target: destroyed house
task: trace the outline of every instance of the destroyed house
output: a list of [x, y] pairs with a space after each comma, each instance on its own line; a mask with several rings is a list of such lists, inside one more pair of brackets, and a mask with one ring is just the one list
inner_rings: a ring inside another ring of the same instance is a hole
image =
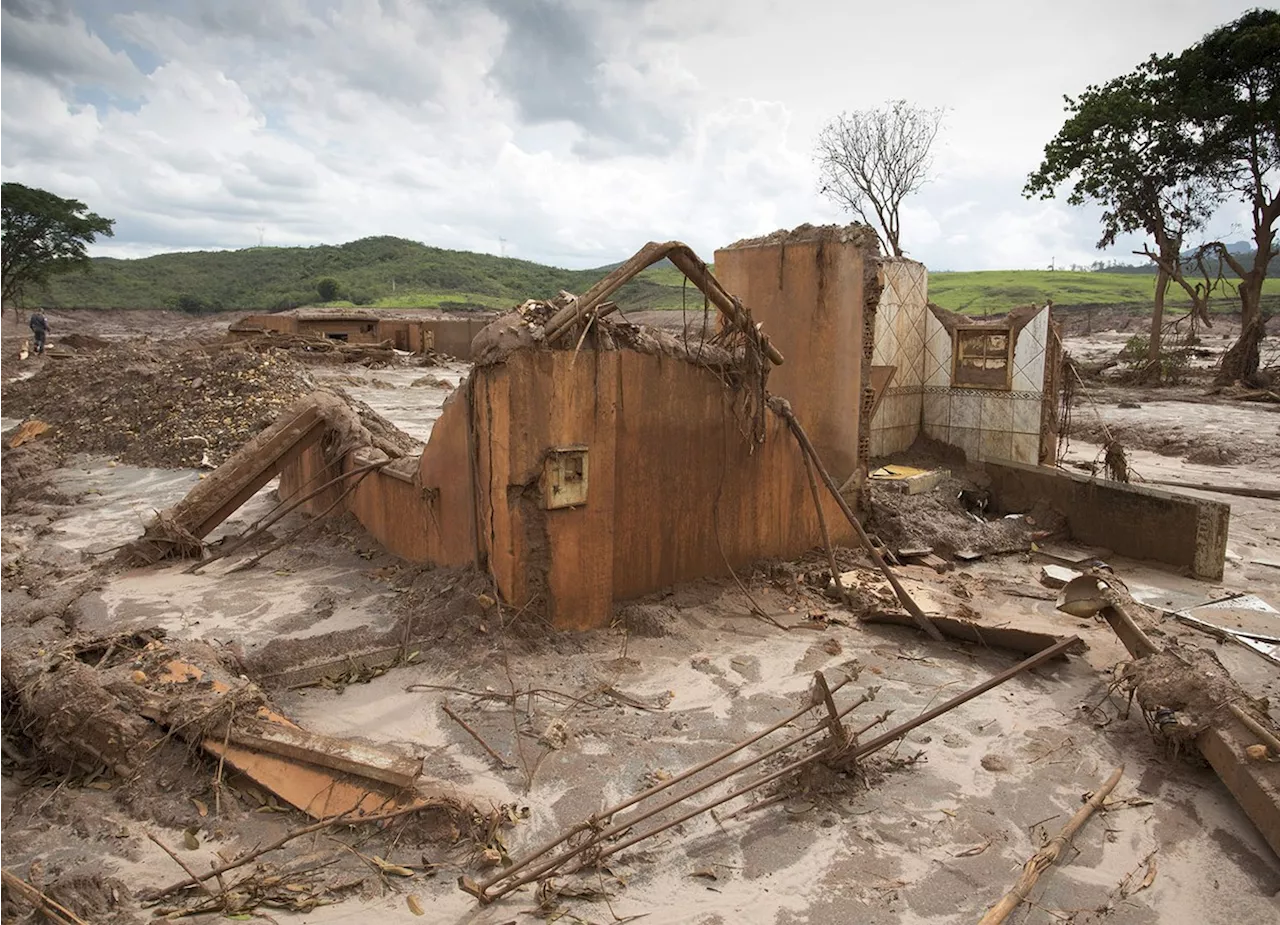
[[[881, 258], [869, 228], [802, 227], [731, 245], [716, 252], [716, 275], [681, 243], [650, 244], [583, 295], [530, 301], [479, 330], [467, 350], [474, 368], [446, 402], [422, 450], [373, 438], [341, 401], [298, 410], [245, 448], [226, 496], [214, 499], [216, 477], [198, 487], [186, 528], [197, 539], [278, 473], [281, 494], [312, 514], [349, 510], [387, 550], [409, 561], [482, 568], [507, 606], [542, 613], [558, 629], [587, 629], [609, 625], [615, 604], [706, 576], [728, 576], [763, 559], [792, 557], [855, 537], [854, 513], [867, 505], [870, 460], [905, 450], [922, 436], [958, 448], [969, 460], [984, 462], [1002, 491], [992, 496], [993, 510], [1026, 510], [1028, 484], [1048, 479], [1057, 495], [1074, 492], [1067, 519], [1080, 537], [1106, 530], [1118, 552], [1221, 575], [1226, 516], [1220, 504], [1172, 502], [1142, 489], [1120, 485], [1112, 499], [1051, 469], [1056, 448], [1060, 339], [1047, 306], [1018, 309], [1001, 318], [975, 322], [927, 303], [927, 271], [917, 261]], [[637, 273], [665, 257], [677, 266], [719, 315], [718, 333], [706, 339], [618, 322], [610, 296]], [[404, 318], [301, 312], [266, 319], [351, 336], [379, 338]], [[1104, 511], [1119, 503], [1142, 514], [1119, 526]], [[816, 474], [807, 465], [802, 441], [810, 441]], [[336, 325], [358, 323], [371, 329], [343, 332]]]
[[[369, 473], [352, 493], [346, 505], [388, 549], [410, 560], [486, 567], [509, 606], [543, 608], [555, 627], [582, 629], [608, 625], [615, 604], [679, 583], [748, 566], [761, 558], [794, 556], [823, 543], [823, 530], [799, 446], [769, 401], [770, 393], [787, 397], [837, 483], [856, 501], [867, 470], [864, 403], [870, 384], [865, 318], [879, 296], [874, 238], [838, 229], [816, 229], [788, 243], [789, 272], [780, 280], [776, 265], [781, 246], [749, 241], [718, 256], [737, 289], [723, 285], [691, 251], [677, 243], [651, 245], [582, 297], [528, 303], [487, 328], [475, 339], [472, 373], [446, 404], [421, 457]], [[674, 261], [723, 316], [721, 334], [707, 343], [613, 321], [608, 295], [642, 268], [665, 257]], [[282, 471], [282, 495], [316, 483], [333, 461], [315, 444]], [[822, 518], [834, 539], [848, 542], [850, 528], [830, 495], [822, 492]], [[377, 463], [377, 452], [365, 450], [344, 463], [351, 471]], [[334, 502], [337, 489], [308, 503], [317, 512]]]
[[231, 325], [229, 331], [232, 337], [242, 338], [272, 335], [294, 335], [353, 344], [373, 344], [388, 343], [396, 349], [413, 353], [435, 352], [469, 360], [472, 338], [498, 314], [490, 312], [447, 312], [425, 309], [301, 308], [283, 312], [247, 315]]

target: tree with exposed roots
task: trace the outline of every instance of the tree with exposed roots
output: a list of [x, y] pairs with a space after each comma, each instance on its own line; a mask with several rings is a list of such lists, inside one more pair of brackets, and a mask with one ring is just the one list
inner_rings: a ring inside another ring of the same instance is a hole
[[820, 192], [876, 230], [882, 250], [898, 257], [904, 256], [900, 241], [900, 207], [904, 199], [917, 191], [928, 179], [932, 163], [931, 150], [941, 126], [944, 110], [918, 107], [898, 99], [880, 108], [842, 113], [822, 129], [817, 140], [816, 157], [820, 170]]
[[2, 217], [0, 232], [0, 263], [2, 267], [2, 300], [14, 305], [15, 313], [19, 311], [18, 302], [30, 288], [44, 285], [51, 276], [76, 270], [87, 271], [91, 265], [86, 246], [94, 243], [99, 235], [112, 237], [114, 221], [90, 212], [85, 204], [73, 199], [65, 199], [47, 191], [6, 181], [0, 190], [0, 210]]
[[1217, 381], [1223, 384], [1252, 376], [1258, 368], [1257, 344], [1263, 323], [1260, 300], [1269, 262], [1280, 253], [1276, 245], [1276, 226], [1280, 219], [1280, 11], [1256, 9], [1214, 31], [1170, 62], [1169, 70], [1173, 91], [1200, 140], [1197, 165], [1205, 175], [1219, 177], [1230, 192], [1250, 209], [1254, 252], [1248, 265], [1218, 240], [1209, 245], [1240, 279], [1238, 286], [1242, 325], [1240, 339], [1224, 359]]
[[1186, 235], [1200, 230], [1224, 202], [1235, 200], [1250, 207], [1255, 248], [1251, 259], [1230, 252], [1220, 240], [1201, 245], [1198, 254], [1214, 253], [1237, 276], [1242, 320], [1241, 338], [1225, 357], [1217, 378], [1221, 384], [1248, 378], [1256, 372], [1262, 324], [1261, 296], [1269, 262], [1277, 256], [1276, 227], [1280, 214], [1280, 11], [1257, 9], [1212, 32], [1179, 55], [1154, 56], [1131, 73], [1067, 100], [1068, 121], [1046, 148], [1044, 162], [1029, 179], [1024, 194], [1052, 197], [1060, 185], [1073, 180], [1069, 203], [1097, 202], [1104, 207], [1102, 248], [1113, 244], [1118, 234], [1144, 230], [1157, 245], [1140, 250], [1157, 265], [1156, 300], [1148, 358], [1157, 363], [1164, 296], [1170, 281], [1182, 286], [1207, 323], [1207, 286], [1195, 287], [1185, 278], [1182, 248]]
[[1085, 90], [1077, 99], [1066, 97], [1067, 122], [1046, 147], [1043, 162], [1028, 180], [1023, 193], [1028, 197], [1053, 198], [1063, 184], [1073, 183], [1067, 201], [1074, 206], [1092, 202], [1102, 206], [1102, 234], [1096, 246], [1101, 250], [1113, 245], [1120, 234], [1142, 231], [1156, 246], [1145, 245], [1142, 251], [1158, 268], [1145, 372], [1159, 378], [1164, 304], [1170, 282], [1180, 285], [1192, 300], [1192, 316], [1200, 315], [1207, 324], [1207, 287], [1197, 288], [1186, 276], [1182, 259], [1183, 243], [1189, 235], [1202, 229], [1220, 202], [1221, 184], [1199, 172], [1195, 156], [1196, 141], [1170, 91], [1166, 60], [1153, 58], [1131, 73]]

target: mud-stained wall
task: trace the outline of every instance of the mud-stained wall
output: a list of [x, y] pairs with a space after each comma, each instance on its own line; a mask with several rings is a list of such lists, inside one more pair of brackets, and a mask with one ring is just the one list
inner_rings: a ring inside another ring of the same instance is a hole
[[471, 343], [476, 334], [498, 315], [489, 313], [450, 318], [339, 318], [325, 319], [300, 318], [292, 313], [247, 315], [230, 326], [229, 333], [234, 337], [252, 337], [264, 332], [289, 333], [323, 337], [334, 334], [345, 335], [348, 343], [372, 343], [391, 340], [396, 348], [416, 353], [432, 350], [463, 360], [471, 359]]
[[[714, 373], [679, 359], [630, 351], [568, 351], [522, 350], [496, 365], [478, 368], [446, 404], [414, 475], [404, 478], [380, 471], [367, 476], [345, 505], [388, 550], [407, 559], [453, 565], [476, 563], [491, 568], [504, 601], [515, 607], [543, 608], [558, 629], [588, 629], [608, 625], [614, 601], [637, 597], [695, 577], [722, 575], [768, 557], [793, 557], [821, 544], [821, 532], [799, 449], [783, 422], [768, 412], [765, 443], [754, 445], [735, 399]], [[568, 447], [586, 447], [587, 489], [585, 504], [546, 510], [543, 476], [548, 453]], [[317, 446], [282, 474], [281, 495], [316, 486], [333, 474], [321, 474], [323, 458]], [[823, 510], [834, 541], [851, 543], [851, 531], [833, 501], [822, 495]], [[306, 505], [309, 513], [320, 513], [338, 496], [335, 488]], [[358, 453], [344, 462], [348, 473], [362, 464]]]
[[872, 318], [879, 298], [874, 236], [864, 234], [861, 226], [806, 228], [739, 244], [715, 252], [715, 273], [727, 290], [739, 297], [785, 357], [785, 363], [770, 373], [769, 390], [788, 399], [835, 479], [842, 482], [854, 474], [860, 460], [861, 419], [865, 391], [870, 388], [869, 363], [864, 356], [864, 341], [869, 341], [872, 332], [863, 329]]
[[[352, 474], [350, 480], [332, 485], [302, 506], [307, 513], [317, 516], [339, 500], [343, 490], [360, 478], [357, 488], [342, 501], [342, 509], [352, 512], [370, 534], [390, 552], [407, 560], [459, 567], [479, 561], [475, 527], [476, 522], [467, 401], [458, 392], [451, 395], [414, 470], [374, 471], [363, 475], [358, 471], [373, 460], [360, 452], [349, 454], [342, 462], [342, 472]], [[300, 497], [339, 475], [337, 464], [326, 465], [322, 446], [316, 445], [305, 451], [297, 462], [281, 470], [280, 497]]]
[[423, 320], [422, 325], [423, 330], [432, 332], [434, 339], [434, 350], [459, 359], [468, 360], [472, 357], [471, 343], [476, 334], [496, 318], [496, 315], [478, 315], [473, 317], [432, 320]]
[[[558, 628], [584, 629], [608, 625], [613, 601], [634, 598], [695, 577], [723, 575], [767, 557], [792, 557], [821, 544], [821, 533], [799, 450], [784, 424], [770, 413], [764, 445], [752, 445], [722, 383], [711, 373], [681, 360], [628, 351], [593, 352], [521, 351], [502, 364], [474, 371], [474, 415], [479, 448], [481, 541], [505, 599], [517, 607], [545, 598], [548, 614]], [[589, 480], [585, 505], [544, 511], [541, 480], [547, 453], [555, 447], [586, 446]], [[824, 515], [836, 541], [851, 542], [851, 531], [833, 501], [824, 497]]]
[[248, 315], [235, 322], [229, 327], [229, 331], [232, 336], [254, 336], [264, 331], [268, 331], [276, 333], [297, 333], [297, 317], [283, 314], [262, 314], [260, 315]]
[[1045, 502], [1065, 515], [1071, 535], [1082, 542], [1104, 548], [1116, 554], [1137, 559], [1152, 560], [1190, 571], [1196, 577], [1213, 581], [1222, 580], [1231, 510], [1230, 505], [1154, 489], [1091, 478], [1061, 470], [1011, 463], [987, 463], [992, 501], [998, 513], [1027, 512], [1038, 502]]

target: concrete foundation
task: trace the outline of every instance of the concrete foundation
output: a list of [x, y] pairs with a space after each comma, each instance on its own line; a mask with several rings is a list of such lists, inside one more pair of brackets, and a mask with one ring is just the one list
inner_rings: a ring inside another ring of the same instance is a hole
[[1122, 556], [1158, 562], [1187, 570], [1200, 579], [1221, 580], [1223, 573], [1231, 506], [1223, 503], [1182, 496], [1163, 491], [1096, 479], [1044, 467], [987, 461], [986, 468], [991, 477], [990, 493], [997, 513], [1028, 512], [1038, 500], [1046, 503], [1065, 516], [1072, 535], [1083, 543], [1104, 547]]

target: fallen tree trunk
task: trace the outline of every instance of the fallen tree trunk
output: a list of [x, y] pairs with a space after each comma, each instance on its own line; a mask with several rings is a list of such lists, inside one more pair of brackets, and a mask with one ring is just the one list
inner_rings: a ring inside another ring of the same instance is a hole
[[1266, 318], [1258, 317], [1243, 329], [1237, 341], [1224, 355], [1220, 366], [1214, 380], [1214, 385], [1229, 385], [1238, 381], [1247, 381], [1257, 372], [1260, 364], [1260, 346], [1265, 333]]
[[189, 741], [200, 741], [206, 729], [225, 728], [229, 712], [242, 708], [246, 717], [266, 702], [260, 690], [224, 666], [212, 648], [203, 643], [187, 642], [178, 647], [163, 641], [164, 631], [152, 629], [89, 641], [47, 653], [5, 649], [2, 664], [4, 686], [17, 705], [17, 722], [32, 741], [40, 759], [59, 768], [91, 771], [104, 764], [123, 780], [131, 779], [144, 771], [147, 756], [166, 739], [166, 728]]

